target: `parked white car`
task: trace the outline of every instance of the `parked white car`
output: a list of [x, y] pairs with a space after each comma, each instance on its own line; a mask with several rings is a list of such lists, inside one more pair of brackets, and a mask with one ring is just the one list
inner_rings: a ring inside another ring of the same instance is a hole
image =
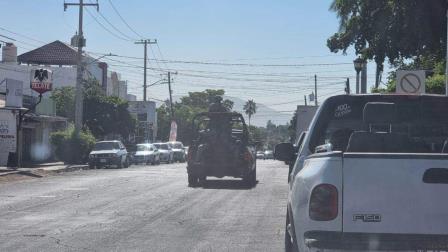
[[173, 152], [171, 148], [168, 143], [154, 143], [153, 145], [158, 149], [159, 153], [160, 162], [171, 163], [173, 162]]
[[149, 144], [137, 144], [136, 152], [134, 156], [133, 160], [135, 164], [141, 163], [150, 164], [159, 164], [160, 162], [160, 154], [157, 148], [152, 144], [147, 143]]
[[[397, 251], [409, 251], [448, 250], [448, 202], [446, 198], [448, 191], [448, 97], [431, 95], [410, 96], [398, 95], [381, 95], [345, 95], [330, 97], [320, 107], [303, 142], [290, 177], [285, 238], [285, 251]], [[294, 148], [289, 144], [276, 145], [275, 157], [280, 160], [291, 161], [294, 155]]]

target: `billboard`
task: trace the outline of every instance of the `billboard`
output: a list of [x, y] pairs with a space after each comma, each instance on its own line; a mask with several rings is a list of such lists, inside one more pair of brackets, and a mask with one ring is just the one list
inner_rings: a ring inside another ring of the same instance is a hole
[[7, 110], [0, 110], [0, 166], [6, 166], [7, 164], [8, 156], [10, 152], [16, 152], [16, 143], [17, 143], [16, 139], [17, 135], [16, 126], [16, 116], [11, 111]]
[[10, 79], [6, 78], [6, 107], [19, 107], [19, 108], [23, 106], [23, 82], [18, 80]]
[[30, 86], [31, 89], [41, 94], [52, 90], [52, 71], [47, 69], [36, 69], [31, 71]]

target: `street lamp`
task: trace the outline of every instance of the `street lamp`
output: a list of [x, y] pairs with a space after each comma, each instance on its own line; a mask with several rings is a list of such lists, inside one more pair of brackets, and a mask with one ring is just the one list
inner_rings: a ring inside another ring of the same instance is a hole
[[359, 94], [359, 89], [360, 85], [359, 80], [359, 74], [362, 69], [363, 69], [365, 62], [362, 58], [359, 57], [353, 61], [355, 70], [357, 74], [356, 77], [356, 94]]

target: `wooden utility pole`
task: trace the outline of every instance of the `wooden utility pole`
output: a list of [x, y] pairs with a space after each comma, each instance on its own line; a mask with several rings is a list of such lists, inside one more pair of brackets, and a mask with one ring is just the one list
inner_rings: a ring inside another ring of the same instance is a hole
[[157, 42], [157, 40], [150, 41], [152, 40], [149, 39], [143, 39], [136, 42], [134, 43], [137, 44], [143, 44], [144, 46], [144, 76], [143, 80], [144, 84], [143, 85], [144, 89], [143, 94], [143, 100], [146, 101], [147, 101], [147, 45], [150, 44], [156, 44]]
[[75, 105], [75, 133], [78, 134], [82, 127], [83, 109], [83, 94], [82, 90], [83, 88], [82, 84], [83, 78], [83, 74], [82, 51], [82, 47], [85, 46], [85, 40], [83, 36], [83, 10], [84, 6], [96, 6], [98, 12], [99, 8], [99, 3], [84, 3], [83, 0], [79, 0], [79, 3], [64, 3], [64, 10], [65, 12], [68, 6], [79, 6], [79, 22], [77, 40], [77, 77], [76, 82]]

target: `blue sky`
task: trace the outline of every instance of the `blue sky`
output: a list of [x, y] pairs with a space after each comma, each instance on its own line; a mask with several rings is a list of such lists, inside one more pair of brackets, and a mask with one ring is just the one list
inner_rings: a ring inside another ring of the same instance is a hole
[[[318, 94], [322, 95], [320, 100], [332, 94], [343, 93], [343, 83], [348, 76], [354, 90], [355, 74], [351, 63], [355, 57], [351, 51], [346, 56], [331, 53], [326, 46], [326, 39], [338, 30], [338, 21], [335, 14], [328, 10], [331, 1], [327, 0], [224, 0], [166, 0], [162, 1], [144, 0], [110, 0], [128, 24], [139, 34], [146, 38], [157, 39], [159, 47], [153, 45], [148, 52], [151, 59], [148, 66], [157, 70], [148, 71], [148, 84], [160, 80], [160, 73], [166, 69], [177, 70], [179, 74], [174, 76], [173, 90], [175, 96], [183, 95], [190, 91], [199, 91], [208, 88], [224, 88], [227, 94], [245, 99], [253, 98], [257, 102], [265, 104], [277, 110], [290, 114], [297, 104], [303, 104], [303, 96], [311, 93], [315, 73], [318, 77]], [[0, 34], [16, 38], [20, 54], [45, 43], [57, 40], [68, 42], [77, 29], [78, 9], [71, 7], [64, 12], [63, 7], [63, 0], [2, 0], [0, 4], [3, 16]], [[100, 12], [90, 6], [85, 13], [84, 32], [87, 42], [86, 50], [95, 53], [113, 53], [121, 56], [142, 57], [144, 48], [140, 45], [135, 45], [132, 40], [140, 38], [123, 23], [108, 0], [99, 0]], [[129, 92], [142, 97], [142, 60], [133, 58], [112, 57], [104, 59], [111, 64], [110, 69], [119, 71], [124, 79], [129, 80]], [[148, 89], [148, 97], [165, 100], [168, 94], [166, 85], [157, 85]], [[251, 65], [210, 65], [186, 63], [167, 63], [155, 61], [161, 59]], [[369, 84], [373, 84], [374, 68], [373, 62], [369, 68]], [[106, 31], [90, 16], [92, 15], [115, 35]], [[336, 65], [309, 65], [312, 64], [332, 64], [343, 63]], [[106, 17], [107, 22], [99, 15]]]

